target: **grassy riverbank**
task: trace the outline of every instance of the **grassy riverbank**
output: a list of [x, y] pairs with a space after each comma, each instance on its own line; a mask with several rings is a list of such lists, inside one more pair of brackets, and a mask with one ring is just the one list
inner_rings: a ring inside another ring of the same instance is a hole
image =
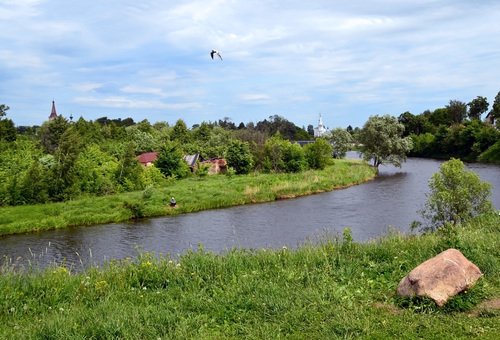
[[[322, 170], [311, 170], [295, 174], [256, 174], [230, 177], [224, 176], [209, 176], [202, 178], [190, 178], [171, 182], [167, 187], [100, 197], [92, 197], [60, 203], [0, 208], [0, 235], [37, 231], [80, 225], [89, 225], [125, 221], [135, 218], [171, 215], [224, 207], [289, 198], [327, 191], [364, 182], [375, 176], [374, 169], [363, 163], [351, 160], [336, 160], [333, 164]], [[168, 207], [168, 201], [172, 195], [176, 198], [178, 205], [175, 209]]]
[[[53, 268], [38, 272], [15, 273], [8, 265], [0, 270], [0, 338], [11, 339], [114, 339], [231, 338], [260, 339], [284, 337], [322, 339], [342, 338], [409, 339], [466, 339], [471, 338], [496, 339], [500, 328], [499, 298], [500, 288], [500, 215], [481, 216], [457, 231], [407, 238], [394, 235], [377, 242], [366, 244], [353, 244], [347, 232], [341, 240], [326, 240], [320, 245], [306, 245], [296, 250], [263, 250], [253, 251], [235, 250], [223, 255], [216, 255], [199, 251], [186, 254], [175, 262], [167, 258], [157, 259], [146, 254], [133, 262], [113, 263], [81, 273], [69, 273], [65, 268]], [[394, 293], [401, 278], [416, 265], [450, 247], [458, 248], [481, 269], [484, 275], [475, 287], [451, 301], [441, 310], [428, 301], [411, 301], [397, 298]]]

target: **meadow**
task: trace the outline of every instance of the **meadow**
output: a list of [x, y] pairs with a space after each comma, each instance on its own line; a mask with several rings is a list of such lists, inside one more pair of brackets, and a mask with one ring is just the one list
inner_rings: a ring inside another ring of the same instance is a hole
[[[466, 225], [419, 236], [392, 235], [364, 244], [354, 243], [347, 229], [342, 236], [323, 240], [320, 244], [307, 244], [295, 249], [232, 250], [224, 254], [212, 254], [201, 249], [189, 252], [175, 260], [146, 253], [128, 261], [114, 262], [73, 274], [62, 266], [40, 270], [33, 268], [20, 273], [6, 263], [0, 270], [0, 338], [5, 339], [227, 339], [231, 338], [254, 339], [296, 338], [329, 339], [363, 338], [376, 339], [497, 339], [500, 326], [500, 216], [496, 213], [477, 217]], [[479, 267], [484, 275], [472, 289], [457, 296], [440, 309], [427, 299], [404, 299], [396, 296], [395, 291], [400, 280], [416, 265], [450, 247], [456, 248]]]
[[[375, 170], [366, 164], [355, 160], [335, 160], [332, 164], [321, 170], [309, 170], [297, 173], [275, 173], [271, 174], [255, 173], [247, 175], [235, 175], [231, 176], [219, 175], [199, 177], [195, 176], [179, 180], [170, 180], [166, 186], [139, 191], [98, 197], [94, 196], [84, 197], [66, 202], [5, 207], [0, 207], [0, 235], [31, 232], [60, 228], [118, 222], [135, 219], [179, 214], [246, 204], [266, 202], [313, 194], [362, 183], [375, 177]], [[173, 195], [178, 203], [174, 209], [169, 206], [169, 200]]]

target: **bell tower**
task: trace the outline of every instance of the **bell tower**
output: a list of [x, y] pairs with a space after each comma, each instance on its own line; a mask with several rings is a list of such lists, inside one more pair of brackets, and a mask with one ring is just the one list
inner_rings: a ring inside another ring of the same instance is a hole
[[58, 115], [57, 114], [55, 106], [55, 101], [53, 100], [52, 102], [52, 106], [51, 113], [49, 117], [49, 120], [53, 120], [57, 118]]

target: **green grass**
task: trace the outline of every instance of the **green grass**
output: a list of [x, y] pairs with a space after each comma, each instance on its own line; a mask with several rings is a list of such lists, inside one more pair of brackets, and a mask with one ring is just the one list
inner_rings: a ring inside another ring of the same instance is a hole
[[[0, 339], [221, 339], [230, 338], [253, 339], [282, 338], [340, 339], [351, 338], [387, 339], [496, 339], [500, 328], [500, 313], [498, 309], [484, 307], [484, 301], [498, 301], [500, 293], [500, 216], [493, 214], [477, 218], [463, 228], [428, 235], [407, 237], [396, 234], [367, 244], [354, 244], [347, 232], [342, 239], [326, 239], [319, 245], [305, 245], [295, 250], [233, 250], [220, 256], [200, 250], [188, 253], [176, 260], [143, 254], [133, 261], [109, 263], [101, 268], [92, 268], [80, 273], [70, 273], [65, 268], [55, 267], [41, 271], [33, 269], [19, 274], [6, 264], [0, 272]], [[450, 247], [457, 248], [481, 269], [484, 275], [475, 287], [451, 300], [442, 309], [428, 301], [397, 298], [394, 293], [399, 282], [414, 266]]]
[[[259, 202], [264, 202], [312, 194], [361, 183], [374, 177], [376, 172], [367, 165], [356, 161], [344, 160], [336, 160], [332, 165], [323, 170], [307, 171], [296, 174], [256, 174], [228, 177], [222, 175], [199, 178], [193, 177], [171, 182], [168, 187], [149, 189], [145, 192], [140, 191], [100, 197], [89, 197], [61, 203], [38, 205], [7, 207], [0, 208], [0, 235], [38, 231], [80, 225], [90, 225], [123, 221], [135, 218], [171, 215]], [[168, 201], [172, 195], [176, 198], [178, 205], [175, 209], [168, 207]]]

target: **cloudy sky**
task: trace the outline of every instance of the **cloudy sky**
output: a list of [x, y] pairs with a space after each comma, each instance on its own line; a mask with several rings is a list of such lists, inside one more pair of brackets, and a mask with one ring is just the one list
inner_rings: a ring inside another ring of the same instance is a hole
[[[102, 117], [168, 122], [172, 124], [181, 117], [189, 126], [204, 121], [215, 121], [229, 117], [236, 123], [262, 120], [272, 115], [280, 115], [300, 126], [315, 125], [321, 112], [325, 125], [331, 127], [362, 126], [370, 115], [389, 114], [396, 116], [407, 110], [415, 114], [445, 106], [451, 100], [470, 101], [478, 96], [485, 96], [491, 104], [500, 87], [500, 1], [478, 0], [363, 1], [305, 0], [205, 0], [201, 1], [147, 0], [0, 0], [0, 103], [11, 107], [6, 116], [19, 125], [40, 125], [48, 116], [54, 99], [59, 114], [92, 120]], [[208, 52], [218, 48], [224, 60], [212, 60]]]

